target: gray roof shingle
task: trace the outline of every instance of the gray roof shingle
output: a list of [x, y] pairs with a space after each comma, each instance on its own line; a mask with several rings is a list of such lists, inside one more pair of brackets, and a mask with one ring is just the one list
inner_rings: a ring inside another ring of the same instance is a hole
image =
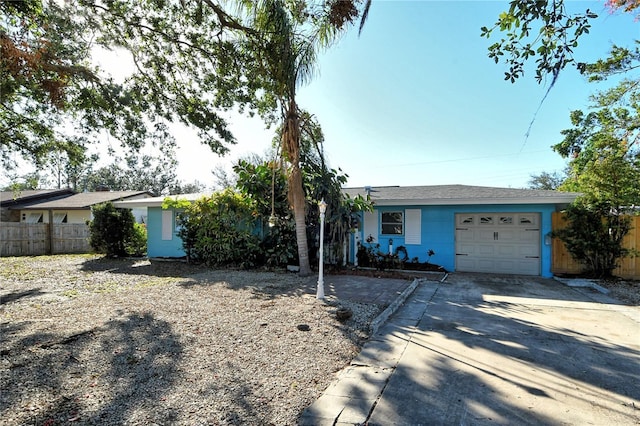
[[430, 186], [388, 186], [374, 187], [344, 188], [343, 191], [351, 197], [358, 195], [364, 196], [368, 193], [375, 204], [382, 205], [397, 205], [401, 204], [428, 205], [484, 204], [559, 204], [570, 203], [581, 194], [577, 193], [545, 190], [505, 188], [461, 185], [434, 185]]
[[39, 202], [67, 197], [76, 193], [70, 189], [41, 189], [39, 190], [30, 190], [8, 191], [4, 191], [0, 192], [0, 206], [5, 207], [9, 207], [19, 205], [24, 205], [36, 202]]
[[68, 197], [52, 201], [38, 202], [21, 207], [21, 209], [28, 210], [61, 209], [73, 210], [80, 209], [88, 209], [93, 205], [105, 202], [110, 202], [138, 197], [146, 195], [151, 196], [150, 192], [144, 191], [107, 191], [99, 192], [87, 192], [75, 194]]

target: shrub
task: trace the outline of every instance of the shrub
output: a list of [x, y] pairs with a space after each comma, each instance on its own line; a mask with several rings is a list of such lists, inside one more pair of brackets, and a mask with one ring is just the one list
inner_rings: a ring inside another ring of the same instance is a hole
[[260, 239], [254, 233], [256, 226], [256, 220], [251, 200], [231, 190], [227, 190], [203, 198], [188, 206], [179, 215], [181, 228], [178, 234], [183, 241], [183, 246], [188, 257], [189, 261], [203, 262], [211, 266], [237, 266], [247, 268], [255, 266], [258, 262], [261, 254]]
[[127, 253], [131, 256], [141, 257], [145, 255], [147, 251], [147, 230], [145, 225], [138, 223], [134, 223], [134, 231], [131, 237], [131, 240], [127, 243], [126, 248]]
[[261, 244], [261, 248], [262, 256], [261, 260], [266, 266], [271, 267], [283, 266], [289, 264], [298, 263], [294, 221], [290, 220], [279, 220], [277, 226], [269, 228]]
[[[90, 237], [89, 242], [92, 248], [98, 253], [102, 253], [111, 257], [126, 256], [139, 253], [131, 252], [139, 250], [141, 234], [139, 230], [136, 230], [134, 217], [131, 211], [127, 209], [116, 209], [112, 203], [103, 203], [92, 207], [93, 220], [88, 223], [90, 231]], [[144, 244], [146, 247], [146, 232], [144, 238]]]
[[569, 207], [566, 211], [568, 224], [565, 228], [554, 231], [553, 236], [561, 239], [574, 259], [581, 262], [585, 265], [587, 274], [600, 278], [612, 276], [613, 271], [617, 266], [619, 259], [630, 254], [629, 250], [623, 247], [622, 241], [631, 229], [631, 222], [630, 217], [621, 215], [605, 203], [589, 205], [584, 205], [577, 203]]

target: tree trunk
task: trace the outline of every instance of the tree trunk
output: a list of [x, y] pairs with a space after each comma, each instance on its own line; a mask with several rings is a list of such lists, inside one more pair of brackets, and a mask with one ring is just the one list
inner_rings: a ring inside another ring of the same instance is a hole
[[308, 246], [306, 230], [306, 220], [305, 208], [306, 202], [300, 165], [300, 127], [296, 102], [292, 99], [289, 103], [284, 123], [282, 136], [283, 148], [283, 153], [292, 166], [288, 176], [288, 195], [289, 201], [293, 209], [296, 228], [296, 236], [300, 271], [298, 272], [302, 276], [307, 276], [311, 274], [308, 250]]
[[294, 216], [296, 228], [296, 236], [298, 252], [298, 256], [300, 269], [299, 274], [302, 276], [307, 276], [311, 274], [305, 219], [306, 218], [305, 209], [306, 202], [302, 182], [301, 170], [298, 164], [294, 164], [291, 170], [289, 182], [289, 193], [293, 206]]

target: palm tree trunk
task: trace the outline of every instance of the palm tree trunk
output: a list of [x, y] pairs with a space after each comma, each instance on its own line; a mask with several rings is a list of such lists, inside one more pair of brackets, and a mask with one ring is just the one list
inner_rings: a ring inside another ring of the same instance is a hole
[[288, 178], [288, 191], [289, 201], [293, 208], [296, 230], [296, 236], [300, 271], [299, 272], [301, 276], [307, 276], [311, 274], [308, 250], [305, 217], [306, 219], [305, 208], [306, 203], [300, 166], [300, 126], [296, 101], [292, 98], [288, 104], [288, 108], [286, 112], [282, 135], [283, 149], [283, 153], [291, 165], [291, 167]]
[[306, 202], [302, 182], [301, 170], [298, 164], [292, 166], [289, 179], [289, 195], [292, 201], [294, 214], [299, 263], [300, 269], [299, 274], [302, 276], [307, 276], [311, 274], [305, 219], [305, 206]]

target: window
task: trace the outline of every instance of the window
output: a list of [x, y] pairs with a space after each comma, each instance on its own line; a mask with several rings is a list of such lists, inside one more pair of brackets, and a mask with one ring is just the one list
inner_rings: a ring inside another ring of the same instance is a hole
[[27, 217], [27, 223], [43, 223], [43, 214], [41, 213], [29, 213], [29, 215]]
[[403, 212], [382, 212], [381, 231], [381, 235], [403, 235]]
[[56, 223], [60, 224], [61, 223], [68, 223], [67, 213], [54, 213], [53, 216], [53, 222]]

